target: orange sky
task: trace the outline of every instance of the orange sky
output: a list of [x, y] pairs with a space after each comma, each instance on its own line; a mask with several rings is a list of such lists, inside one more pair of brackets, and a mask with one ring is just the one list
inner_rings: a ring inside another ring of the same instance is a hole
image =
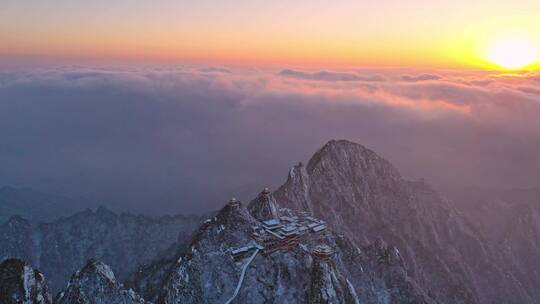
[[540, 41], [540, 1], [520, 0], [503, 2], [494, 0], [475, 1], [457, 0], [453, 1], [401, 0], [376, 1], [345, 1], [300, 0], [275, 3], [271, 1], [214, 0], [188, 1], [159, 0], [155, 1], [120, 0], [72, 1], [65, 0], [43, 1], [6, 0], [0, 13], [0, 59], [20, 56], [55, 58], [59, 60], [98, 60], [156, 62], [189, 62], [265, 64], [326, 65], [355, 66], [469, 67], [474, 68], [486, 66], [484, 50], [491, 42], [509, 35], [527, 35], [531, 40]]

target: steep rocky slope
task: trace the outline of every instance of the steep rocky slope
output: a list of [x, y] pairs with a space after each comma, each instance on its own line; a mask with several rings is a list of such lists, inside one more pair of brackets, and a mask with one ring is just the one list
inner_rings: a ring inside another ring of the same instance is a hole
[[142, 304], [147, 303], [131, 289], [127, 290], [119, 283], [110, 267], [104, 263], [93, 260], [89, 260], [87, 264], [81, 270], [76, 272], [72, 277], [65, 290], [62, 291], [55, 300], [55, 304]]
[[540, 302], [540, 291], [537, 286], [540, 286], [540, 204], [521, 204], [513, 207], [509, 215], [511, 218], [509, 227], [502, 240], [499, 247], [501, 251], [505, 253], [507, 258], [507, 264], [511, 265], [519, 280], [531, 295], [535, 298], [537, 302]]
[[157, 256], [153, 261], [146, 263], [142, 265], [128, 277], [125, 281], [126, 286], [135, 290], [146, 300], [155, 303], [156, 303], [160, 292], [177, 260], [186, 254], [189, 248], [189, 240], [185, 242], [180, 242], [170, 247]]
[[538, 288], [540, 284], [540, 188], [503, 190], [497, 189], [472, 189], [472, 188], [453, 193], [455, 204], [467, 217], [473, 220], [475, 224], [485, 235], [489, 236], [492, 246], [504, 255], [504, 264], [509, 266], [512, 272], [523, 287], [534, 299], [540, 299], [540, 292]]
[[43, 274], [22, 261], [17, 259], [8, 259], [0, 264], [0, 303], [5, 304], [51, 304], [51, 297]]
[[372, 151], [358, 144], [342, 140], [329, 142], [315, 154], [306, 166], [300, 164], [291, 169], [286, 183], [275, 192], [276, 200], [282, 205], [295, 210], [305, 210], [324, 220], [337, 231], [341, 232], [360, 244], [371, 243], [374, 239], [381, 238], [398, 248], [404, 258], [408, 270], [415, 279], [436, 300], [443, 303], [539, 303], [534, 296], [523, 287], [511, 265], [506, 264], [506, 256], [488, 243], [478, 230], [459, 214], [443, 199], [423, 181], [413, 182], [404, 180], [392, 165]]
[[120, 279], [124, 279], [142, 264], [149, 263], [159, 256], [161, 252], [171, 247], [175, 247], [189, 240], [191, 234], [199, 224], [199, 217], [180, 216], [156, 218], [124, 214], [119, 215], [100, 207], [96, 212], [86, 211], [50, 223], [35, 225], [17, 216], [13, 217], [7, 222], [0, 226], [0, 261], [12, 257], [20, 258], [42, 270], [47, 276], [50, 287], [55, 292], [64, 287], [73, 272], [85, 265], [86, 261], [91, 258], [99, 259], [111, 265]]
[[273, 214], [264, 211], [279, 210], [286, 222], [296, 216], [290, 210], [282, 209], [271, 195], [264, 191], [246, 208], [238, 201], [232, 201], [223, 208], [217, 216], [205, 222], [193, 239], [188, 253], [177, 260], [162, 289], [158, 303], [271, 303], [435, 303], [408, 275], [404, 267], [402, 258], [396, 249], [381, 242], [361, 250], [346, 238], [327, 229], [317, 232], [304, 232], [296, 241], [279, 240], [267, 234], [271, 241], [262, 241], [253, 235], [261, 235], [264, 223]]

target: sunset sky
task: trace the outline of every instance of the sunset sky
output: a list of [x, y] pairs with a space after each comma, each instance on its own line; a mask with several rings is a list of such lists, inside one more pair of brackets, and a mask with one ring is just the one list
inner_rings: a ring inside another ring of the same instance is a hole
[[499, 1], [373, 0], [364, 1], [160, 0], [150, 1], [0, 0], [0, 184], [31, 188], [71, 196], [96, 197], [127, 210], [166, 212], [214, 210], [225, 197], [251, 197], [263, 187], [280, 185], [292, 164], [307, 160], [316, 149], [331, 139], [348, 139], [365, 145], [393, 162], [408, 179], [424, 178], [439, 188], [458, 186], [503, 187], [540, 186], [540, 0]]
[[[4, 62], [12, 60], [89, 61], [179, 63], [177, 62], [264, 64], [307, 66], [389, 66], [450, 68], [461, 67], [472, 68], [496, 66], [488, 54], [502, 41], [526, 40], [526, 51], [537, 57], [540, 43], [540, 2], [535, 0], [500, 1], [494, 0], [473, 1], [467, 0], [441, 1], [416, 0], [360, 1], [345, 0], [341, 1], [305, 0], [286, 1], [204, 0], [194, 1], [172, 0], [140, 1], [91, 1], [53, 0], [49, 1], [3, 0], [0, 12], [0, 60]], [[518, 52], [514, 57], [523, 56]]]

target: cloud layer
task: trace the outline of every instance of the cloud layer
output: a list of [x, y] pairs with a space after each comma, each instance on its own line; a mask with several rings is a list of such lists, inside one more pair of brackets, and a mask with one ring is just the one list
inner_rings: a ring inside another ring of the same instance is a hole
[[243, 69], [170, 66], [154, 67], [91, 68], [69, 67], [0, 73], [0, 185], [28, 186], [56, 192], [97, 197], [118, 204], [119, 208], [141, 211], [176, 212], [192, 212], [217, 208], [229, 195], [248, 196], [264, 185], [278, 185], [284, 180], [288, 167], [299, 161], [306, 161], [312, 153], [330, 138], [345, 138], [362, 143], [390, 160], [409, 178], [425, 177], [436, 185], [528, 186], [540, 184], [540, 77], [536, 75], [499, 75], [482, 72], [374, 70], [320, 71]]

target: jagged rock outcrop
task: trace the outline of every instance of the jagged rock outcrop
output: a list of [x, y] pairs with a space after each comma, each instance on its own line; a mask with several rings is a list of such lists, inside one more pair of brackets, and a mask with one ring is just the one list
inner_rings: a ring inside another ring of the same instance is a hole
[[50, 304], [52, 303], [44, 275], [24, 262], [18, 259], [8, 259], [0, 264], [0, 303], [5, 304]]
[[[282, 247], [275, 250], [253, 248], [245, 253], [234, 255], [235, 249], [254, 242], [253, 234], [261, 224], [247, 209], [237, 202], [230, 202], [213, 218], [206, 221], [194, 237], [187, 254], [179, 258], [171, 270], [169, 277], [162, 290], [158, 303], [166, 304], [181, 303], [243, 303], [312, 303], [377, 303], [434, 303], [419, 286], [412, 283], [401, 261], [388, 260], [387, 263], [378, 263], [380, 258], [371, 252], [365, 252], [352, 244], [349, 240], [330, 231], [326, 231], [302, 237], [298, 244]], [[332, 256], [327, 260], [315, 260], [313, 250], [322, 244], [332, 248]]]
[[104, 208], [100, 208], [94, 212], [89, 210], [45, 224], [34, 224], [17, 216], [13, 217], [7, 222], [0, 226], [0, 261], [9, 258], [19, 258], [27, 261], [42, 271], [47, 277], [49, 286], [53, 292], [57, 292], [64, 286], [75, 271], [85, 265], [86, 261], [91, 258], [97, 258], [111, 265], [120, 278], [124, 279], [141, 265], [151, 262], [170, 246], [175, 247], [182, 243], [188, 242], [192, 234], [200, 223], [200, 218], [193, 216], [168, 216], [157, 218], [124, 214], [118, 215]]
[[273, 196], [268, 188], [265, 188], [262, 192], [258, 194], [256, 198], [250, 202], [248, 206], [248, 210], [252, 216], [260, 220], [264, 220], [277, 219], [280, 217], [280, 213], [279, 208]]
[[[337, 304], [341, 303], [352, 304], [359, 304], [358, 297], [354, 288], [350, 282], [344, 277], [340, 273], [336, 268], [332, 260], [333, 258], [333, 250], [328, 246], [324, 245], [320, 245], [314, 248], [315, 254], [313, 258], [312, 267], [310, 277], [310, 285], [307, 303], [316, 304], [324, 304], [328, 303]], [[316, 254], [323, 255], [324, 256], [317, 256]]]
[[103, 263], [93, 260], [89, 260], [87, 264], [79, 271], [74, 274], [65, 289], [58, 296], [55, 300], [55, 304], [143, 304], [147, 303], [131, 289], [127, 290], [117, 280], [113, 272], [109, 266]]
[[392, 165], [372, 151], [358, 144], [343, 140], [333, 141], [328, 143], [313, 156], [305, 167], [301, 164], [291, 169], [286, 183], [274, 193], [276, 200], [285, 207], [296, 210], [304, 210], [324, 220], [333, 228], [361, 244], [368, 244], [379, 238], [395, 246], [403, 256], [408, 271], [419, 285], [423, 287], [437, 302], [445, 303], [536, 303], [524, 289], [512, 271], [504, 263], [504, 257], [488, 243], [476, 229], [423, 181], [411, 182], [404, 180]]

